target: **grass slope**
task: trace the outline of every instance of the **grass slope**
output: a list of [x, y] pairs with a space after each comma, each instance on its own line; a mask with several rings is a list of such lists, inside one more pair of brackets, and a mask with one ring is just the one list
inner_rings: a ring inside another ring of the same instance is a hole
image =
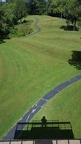
[[79, 81], [75, 83], [74, 84], [69, 86], [64, 90], [60, 92], [57, 96], [53, 98], [46, 104], [44, 108], [41, 109], [39, 113], [35, 116], [34, 116], [33, 120], [38, 120], [42, 118], [44, 116], [45, 116], [47, 120], [57, 120], [65, 122], [71, 122], [73, 134], [74, 134], [74, 138], [79, 139], [81, 138], [81, 113], [80, 115], [81, 111], [81, 93], [80, 89], [81, 85], [81, 81]]
[[[47, 16], [29, 16], [28, 19], [31, 20], [35, 21], [35, 17], [39, 19], [38, 26], [40, 27], [41, 31], [41, 32], [31, 36], [32, 37], [27, 37], [9, 40], [5, 41], [5, 43], [0, 44], [0, 138], [2, 138], [17, 121], [22, 117], [24, 113], [26, 113], [28, 109], [44, 95], [59, 84], [63, 82], [76, 75], [81, 73], [81, 71], [76, 69], [76, 68], [68, 64], [68, 61], [71, 57], [71, 51], [74, 50], [81, 50], [81, 42], [80, 38], [81, 32], [64, 31], [64, 30], [59, 28], [63, 25], [66, 25], [65, 20], [58, 18], [54, 18]], [[62, 91], [61, 94], [58, 94], [59, 100], [56, 102], [54, 102], [57, 98], [51, 100], [47, 107], [50, 107], [50, 103], [52, 103], [52, 101], [57, 104], [58, 105], [51, 105], [51, 110], [46, 111], [48, 113], [42, 113], [47, 116], [48, 119], [56, 119], [55, 114], [56, 113], [59, 120], [61, 120], [62, 119], [58, 116], [63, 114], [63, 116], [62, 120], [69, 120], [70, 114], [69, 116], [69, 112], [67, 112], [67, 117], [65, 112], [64, 114], [61, 110], [59, 114], [57, 108], [59, 108], [59, 104], [62, 100], [61, 99]], [[66, 93], [64, 101], [66, 104], [66, 99], [69, 92], [69, 96], [73, 94], [74, 97], [76, 85], [73, 85], [72, 88], [73, 88], [72, 93], [65, 89]], [[80, 97], [80, 87], [78, 87], [78, 89], [76, 92], [79, 97]], [[66, 110], [67, 111], [69, 105], [73, 106], [72, 105], [67, 103]], [[41, 119], [39, 118], [43, 115], [39, 113], [38, 117], [35, 118]], [[79, 137], [78, 132], [77, 131], [76, 137], [78, 138]], [[80, 113], [78, 109], [77, 118]], [[78, 104], [80, 110], [80, 100]], [[54, 116], [50, 115], [50, 111], [54, 114], [52, 115]], [[72, 109], [72, 113], [74, 113], [74, 109]], [[81, 84], [81, 81], [79, 81], [79, 85]], [[77, 99], [74, 99], [75, 103]], [[73, 116], [72, 120], [75, 120]], [[79, 123], [80, 121], [80, 116], [79, 118]], [[34, 30], [36, 31], [36, 27]], [[34, 28], [33, 24], [32, 27]], [[70, 88], [69, 86], [68, 89]], [[79, 124], [78, 127], [79, 129]], [[76, 131], [76, 126], [75, 129]]]

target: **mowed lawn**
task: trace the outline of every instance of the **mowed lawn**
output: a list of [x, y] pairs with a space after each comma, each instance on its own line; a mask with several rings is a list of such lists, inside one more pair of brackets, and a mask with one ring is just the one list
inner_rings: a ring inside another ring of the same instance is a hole
[[[34, 20], [37, 18], [39, 19], [38, 26], [42, 30], [34, 35], [27, 37], [18, 38], [10, 40], [6, 40], [4, 43], [0, 44], [0, 138], [6, 135], [7, 132], [16, 124], [19, 119], [21, 119], [31, 106], [35, 103], [43, 96], [59, 84], [81, 73], [81, 70], [76, 69], [76, 67], [69, 65], [68, 61], [71, 57], [73, 50], [77, 51], [81, 51], [81, 31], [74, 32], [72, 31], [66, 31], [60, 28], [62, 26], [67, 24], [64, 19], [50, 17], [48, 16], [28, 16], [28, 19]], [[44, 114], [47, 119], [56, 119], [64, 121], [68, 121], [72, 122], [72, 125], [76, 138], [80, 138], [81, 128], [81, 115], [80, 117], [81, 111], [81, 81], [80, 81], [68, 87], [60, 93], [53, 99], [51, 99], [44, 109], [42, 109], [34, 119], [40, 119]], [[32, 25], [33, 29], [35, 27]], [[34, 30], [36, 31], [36, 27]]]

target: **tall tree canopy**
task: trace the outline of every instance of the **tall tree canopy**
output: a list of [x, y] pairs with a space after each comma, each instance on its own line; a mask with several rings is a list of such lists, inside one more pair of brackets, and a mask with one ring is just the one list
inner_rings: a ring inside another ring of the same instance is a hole
[[[31, 15], [38, 14], [45, 14], [46, 10], [46, 4], [47, 4], [46, 0], [28, 0], [27, 3], [28, 14], [33, 14]], [[25, 1], [26, 3], [26, 0]]]
[[8, 3], [0, 3], [0, 38], [5, 37], [6, 37], [9, 32], [10, 28], [11, 27], [15, 25], [13, 24], [16, 24], [19, 19], [23, 19], [21, 18], [27, 15], [27, 9], [24, 1], [22, 0], [12, 0]]
[[27, 11], [25, 3], [23, 0], [16, 0], [15, 6], [15, 10], [14, 10], [16, 18], [21, 20], [21, 19], [27, 15]]
[[77, 29], [76, 28], [76, 22], [81, 15], [81, 5], [79, 1], [77, 0], [67, 0], [67, 2], [64, 10], [64, 14], [67, 20], [71, 21], [74, 25], [73, 30]]
[[81, 17], [81, 0], [52, 0], [53, 10], [53, 15], [56, 16], [61, 16], [62, 18], [62, 16], [67, 19], [67, 21], [72, 23], [73, 25], [73, 30], [76, 30], [76, 23], [79, 17]]
[[64, 9], [66, 2], [66, 0], [52, 0], [53, 4], [53, 11], [54, 15], [62, 17], [63, 15]]
[[4, 36], [3, 37], [9, 32], [9, 27], [14, 25], [15, 20], [15, 16], [13, 12], [14, 7], [12, 6], [14, 5], [6, 3], [1, 5], [0, 6], [0, 37]]
[[76, 30], [76, 23], [79, 17], [81, 17], [81, 0], [6, 0], [11, 2], [7, 3], [0, 3], [0, 35], [5, 35], [9, 32], [9, 28], [15, 24], [19, 20], [23, 20], [21, 19], [27, 15], [27, 13], [32, 15], [39, 14], [37, 15], [47, 14], [53, 16], [58, 16], [66, 18], [68, 21], [72, 22], [73, 26], [73, 30]]

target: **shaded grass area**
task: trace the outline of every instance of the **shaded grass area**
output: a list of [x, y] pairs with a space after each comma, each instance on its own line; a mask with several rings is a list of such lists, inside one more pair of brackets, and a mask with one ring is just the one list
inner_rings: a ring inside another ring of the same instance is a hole
[[61, 128], [61, 130], [57, 128], [50, 127], [49, 129], [49, 127], [45, 128], [44, 128], [36, 127], [38, 128], [33, 128], [29, 131], [23, 131], [20, 137], [16, 139], [73, 139], [73, 137], [74, 139], [73, 134], [71, 130], [65, 130], [67, 129], [62, 130]]
[[[59, 18], [54, 18], [47, 16], [29, 16], [28, 19], [31, 20], [35, 21], [35, 17], [39, 19], [38, 26], [40, 27], [41, 31], [41, 32], [31, 36], [32, 37], [14, 39], [10, 40], [6, 40], [5, 43], [0, 44], [0, 138], [2, 138], [18, 120], [22, 118], [22, 117], [33, 104], [35, 103], [44, 95], [59, 84], [63, 82], [76, 75], [81, 73], [81, 71], [79, 71], [74, 67], [70, 65], [69, 65], [68, 61], [71, 57], [71, 51], [74, 50], [81, 50], [81, 47], [80, 32], [70, 32], [60, 29], [61, 25], [65, 25], [65, 20], [63, 20]], [[46, 117], [48, 114], [48, 120], [49, 118], [53, 119], [57, 119], [54, 117], [52, 117], [51, 113], [48, 111], [46, 111]], [[56, 114], [57, 114], [57, 105], [59, 106], [59, 102], [63, 103], [62, 102], [60, 98], [57, 104], [54, 109]], [[32, 24], [32, 28], [36, 31], [36, 29]], [[79, 90], [78, 88], [77, 94], [80, 95]], [[58, 120], [60, 120], [60, 117], [58, 113]], [[75, 137], [79, 137], [78, 132]], [[65, 114], [63, 121], [65, 120], [65, 116], [68, 119]], [[54, 112], [52, 107], [51, 112]], [[74, 88], [72, 93], [74, 92], [75, 88]], [[50, 105], [49, 104], [48, 109], [49, 110]], [[39, 112], [39, 116], [41, 117], [41, 115]], [[68, 116], [69, 118], [69, 114], [68, 112]], [[66, 94], [68, 94], [67, 91]], [[79, 103], [80, 105], [80, 100]]]
[[[71, 123], [69, 122], [62, 122], [50, 120], [51, 121], [47, 120], [46, 120], [47, 121], [43, 123], [43, 121], [42, 122], [40, 121], [35, 121], [28, 123], [18, 123], [16, 129], [15, 136], [14, 134], [14, 139], [72, 139], [74, 138], [72, 130]], [[44, 121], [45, 119], [44, 117], [43, 119]]]
[[[65, 30], [68, 31], [73, 31], [73, 25], [69, 25], [67, 26], [61, 26], [60, 28]], [[77, 30], [75, 31], [79, 31], [79, 28], [78, 27], [74, 28]]]
[[73, 58], [69, 59], [68, 63], [69, 61], [69, 65], [70, 64], [74, 66], [79, 70], [81, 70], [81, 51], [72, 51], [72, 57]]

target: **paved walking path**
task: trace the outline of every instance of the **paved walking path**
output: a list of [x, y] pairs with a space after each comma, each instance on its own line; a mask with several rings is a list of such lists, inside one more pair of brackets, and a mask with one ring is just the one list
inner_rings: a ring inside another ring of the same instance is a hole
[[[19, 122], [29, 122], [38, 111], [43, 107], [44, 107], [47, 102], [52, 98], [61, 91], [68, 86], [79, 80], [81, 80], [81, 74], [79, 75], [78, 75], [74, 77], [63, 83], [62, 83], [56, 87], [44, 96], [33, 106], [29, 109], [29, 110], [22, 118]], [[3, 139], [3, 140], [8, 139], [14, 139], [15, 129], [16, 131], [16, 124], [7, 134]]]
[[[38, 111], [52, 98], [62, 90], [68, 86], [79, 80], [81, 80], [81, 74], [79, 75], [78, 75], [74, 77], [63, 83], [62, 83], [56, 87], [44, 96], [35, 104], [34, 103], [34, 107], [33, 105], [29, 110], [22, 118], [19, 122], [29, 122]], [[3, 140], [8, 139], [14, 139], [15, 129], [16, 131], [16, 124], [7, 134], [3, 139]], [[36, 19], [35, 24], [34, 24], [37, 29], [38, 30], [34, 33], [27, 35], [26, 37], [33, 35], [41, 31], [40, 30], [40, 29], [37, 25], [38, 19]]]
[[37, 24], [39, 20], [37, 17], [36, 20], [34, 24], [34, 25], [37, 29], [37, 31], [32, 33], [25, 36], [22, 37], [28, 37], [34, 35], [39, 32], [40, 32], [40, 29], [37, 25]]

